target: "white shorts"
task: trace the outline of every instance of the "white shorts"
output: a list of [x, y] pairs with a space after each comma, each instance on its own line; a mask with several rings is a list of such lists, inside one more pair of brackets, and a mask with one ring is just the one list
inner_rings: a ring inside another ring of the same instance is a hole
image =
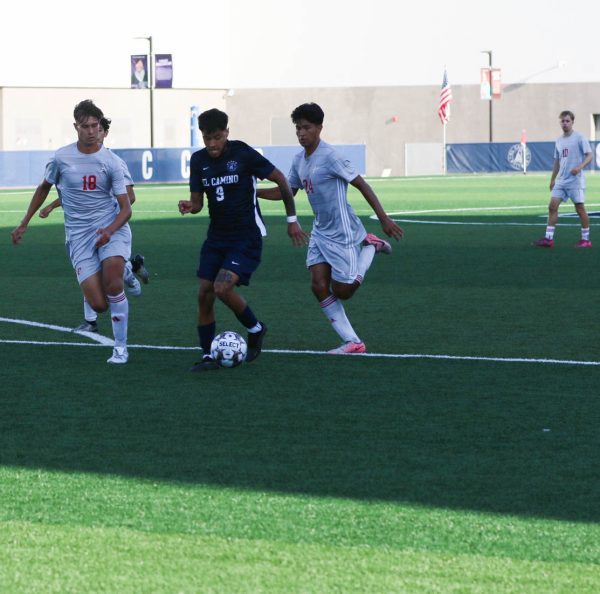
[[65, 245], [68, 254], [76, 274], [79, 285], [88, 278], [100, 270], [102, 261], [110, 257], [116, 256], [120, 256], [127, 260], [131, 257], [131, 231], [129, 225], [125, 224], [112, 235], [110, 241], [106, 244], [97, 248], [95, 244], [98, 238], [96, 234], [88, 234], [68, 240]]
[[356, 280], [358, 273], [358, 258], [361, 248], [362, 241], [354, 246], [346, 247], [334, 242], [328, 241], [311, 234], [307, 254], [306, 266], [309, 268], [314, 265], [322, 263], [328, 263], [331, 267], [331, 273], [332, 279], [338, 282], [346, 284], [351, 284]]
[[564, 188], [558, 189], [554, 188], [551, 192], [551, 198], [562, 200], [560, 201], [565, 202], [570, 198], [574, 204], [583, 204], [585, 201], [585, 190], [580, 188], [572, 189]]

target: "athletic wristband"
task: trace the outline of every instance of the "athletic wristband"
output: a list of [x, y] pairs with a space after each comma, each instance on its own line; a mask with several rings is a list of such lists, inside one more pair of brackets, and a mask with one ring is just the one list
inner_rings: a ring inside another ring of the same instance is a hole
[[287, 216], [287, 218], [286, 219], [288, 224], [297, 222], [297, 216], [295, 215], [290, 215], [292, 216]]

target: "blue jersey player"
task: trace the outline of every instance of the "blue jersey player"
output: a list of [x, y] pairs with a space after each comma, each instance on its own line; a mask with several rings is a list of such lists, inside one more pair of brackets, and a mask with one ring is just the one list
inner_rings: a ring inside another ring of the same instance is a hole
[[583, 170], [592, 160], [592, 151], [589, 143], [583, 135], [573, 129], [575, 116], [573, 112], [565, 110], [559, 114], [560, 125], [564, 134], [558, 138], [555, 144], [554, 161], [550, 184], [551, 195], [548, 207], [548, 218], [545, 236], [532, 244], [538, 247], [552, 248], [554, 244], [554, 237], [555, 227], [558, 220], [558, 210], [561, 203], [571, 199], [581, 222], [581, 238], [575, 246], [579, 248], [591, 248], [592, 244], [589, 237], [589, 217], [585, 208], [585, 179]]
[[204, 358], [190, 369], [195, 372], [219, 369], [218, 365], [210, 356], [210, 345], [216, 333], [214, 306], [216, 297], [230, 308], [248, 332], [247, 362], [253, 361], [260, 353], [267, 328], [264, 322], [259, 321], [243, 296], [236, 291], [237, 285], [248, 285], [252, 274], [261, 262], [262, 238], [267, 232], [259, 209], [256, 191], [256, 178], [270, 180], [277, 184], [285, 205], [289, 235], [295, 245], [302, 245], [307, 239], [297, 221], [293, 196], [284, 174], [258, 152], [242, 141], [229, 140], [228, 115], [218, 109], [211, 109], [199, 115], [198, 122], [205, 148], [193, 154], [190, 163], [190, 200], [179, 201], [179, 210], [182, 215], [201, 212], [207, 197], [210, 221], [206, 239], [202, 246], [197, 274], [199, 281], [198, 304], [198, 335]]

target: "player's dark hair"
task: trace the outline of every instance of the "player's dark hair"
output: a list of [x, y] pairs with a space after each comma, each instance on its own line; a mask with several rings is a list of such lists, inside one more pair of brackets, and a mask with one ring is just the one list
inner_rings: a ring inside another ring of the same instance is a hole
[[313, 124], [322, 125], [324, 118], [324, 113], [321, 107], [315, 103], [311, 102], [309, 103], [305, 103], [295, 108], [291, 114], [291, 119], [294, 124], [303, 119]]
[[215, 108], [202, 112], [198, 117], [198, 125], [200, 130], [204, 133], [212, 133], [219, 130], [226, 130], [228, 125], [228, 118], [227, 114]]
[[103, 113], [101, 109], [94, 104], [93, 101], [88, 99], [80, 102], [75, 106], [73, 114], [76, 122], [80, 122], [90, 117], [94, 117], [99, 120], [103, 117]]
[[101, 116], [99, 123], [105, 132], [108, 132], [110, 128], [111, 123], [111, 119], [108, 118], [104, 116], [102, 118]]
[[559, 114], [559, 118], [568, 117], [570, 117], [573, 122], [575, 120], [575, 116], [573, 112], [568, 110], [564, 110]]

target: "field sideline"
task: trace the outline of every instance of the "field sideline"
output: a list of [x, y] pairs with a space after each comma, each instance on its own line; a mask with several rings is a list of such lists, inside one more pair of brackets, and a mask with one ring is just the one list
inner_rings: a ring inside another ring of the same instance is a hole
[[[549, 174], [369, 179], [387, 209], [406, 231], [390, 257], [378, 255], [362, 287], [345, 309], [368, 349], [366, 356], [330, 357], [323, 354], [338, 341], [310, 294], [303, 250], [290, 246], [281, 203], [260, 201], [269, 231], [261, 267], [244, 293], [269, 328], [263, 354], [256, 362], [198, 377], [186, 371], [198, 356], [195, 323], [196, 259], [206, 228], [206, 216], [180, 217], [175, 204], [188, 193], [186, 186], [138, 186], [133, 220], [134, 252], [144, 253], [152, 277], [140, 298], [130, 298], [131, 363], [118, 369], [106, 366], [111, 332], [107, 316], [99, 316], [100, 337], [69, 333], [81, 320], [81, 297], [63, 247], [62, 214], [33, 220], [20, 246], [11, 246], [9, 234], [25, 212], [32, 190], [0, 190], [2, 281], [0, 285], [0, 557], [0, 592], [225, 592], [594, 593], [600, 591], [600, 479], [598, 456], [600, 353], [596, 347], [599, 226], [592, 216], [592, 250], [573, 249], [580, 234], [572, 205], [563, 205], [552, 251], [530, 246], [544, 232]], [[354, 191], [349, 198], [370, 232], [379, 232], [368, 206]], [[600, 176], [588, 175], [588, 211], [600, 210]], [[300, 222], [308, 231], [312, 217], [304, 195], [296, 197]], [[241, 328], [223, 307], [217, 309], [218, 330]]]

